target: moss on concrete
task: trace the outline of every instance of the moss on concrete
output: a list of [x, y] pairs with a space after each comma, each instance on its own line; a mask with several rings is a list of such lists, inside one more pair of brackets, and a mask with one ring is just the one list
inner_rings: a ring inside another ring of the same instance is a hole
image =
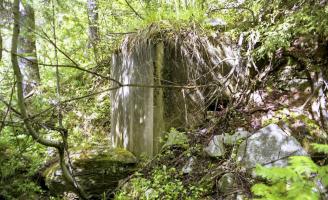
[[[73, 165], [74, 173], [76, 179], [84, 189], [89, 196], [96, 197], [107, 191], [114, 189], [117, 185], [119, 180], [123, 179], [136, 170], [137, 159], [133, 154], [126, 150], [122, 149], [103, 149], [82, 150], [71, 153], [71, 161]], [[63, 192], [73, 191], [73, 188], [69, 185], [67, 185], [63, 179], [59, 163], [55, 163], [45, 170], [44, 175], [47, 185], [52, 193], [58, 195], [65, 193]]]

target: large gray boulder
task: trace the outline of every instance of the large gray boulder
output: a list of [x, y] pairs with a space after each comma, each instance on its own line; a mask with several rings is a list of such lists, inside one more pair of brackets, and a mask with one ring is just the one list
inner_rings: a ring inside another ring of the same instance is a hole
[[[76, 151], [72, 151], [70, 156], [74, 171], [74, 175], [77, 181], [82, 187], [90, 198], [98, 198], [105, 192], [116, 188], [119, 181], [131, 174], [136, 170], [137, 159], [133, 154], [128, 151], [123, 149], [118, 149], [98, 148], [96, 149], [87, 149]], [[66, 184], [63, 178], [61, 169], [58, 162], [50, 166], [42, 173], [45, 178], [46, 184], [52, 194], [60, 195], [74, 191], [72, 187]]]
[[256, 132], [241, 144], [238, 150], [237, 155], [237, 161], [242, 166], [246, 168], [251, 168], [256, 166], [256, 164], [260, 164], [266, 166], [275, 166], [282, 167], [288, 165], [288, 157], [298, 155], [302, 156], [306, 156], [307, 154], [298, 141], [292, 136], [290, 136], [285, 132], [276, 124], [272, 124], [263, 128]]

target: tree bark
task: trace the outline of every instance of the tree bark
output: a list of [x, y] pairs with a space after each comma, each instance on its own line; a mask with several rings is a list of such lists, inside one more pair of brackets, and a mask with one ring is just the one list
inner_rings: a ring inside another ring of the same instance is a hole
[[36, 45], [35, 32], [35, 18], [34, 11], [31, 5], [25, 3], [24, 5], [20, 3], [20, 14], [21, 34], [19, 34], [18, 43], [18, 54], [21, 56], [18, 60], [19, 67], [22, 73], [23, 77], [23, 89], [24, 95], [29, 94], [40, 82], [40, 76], [38, 64], [37, 59]]

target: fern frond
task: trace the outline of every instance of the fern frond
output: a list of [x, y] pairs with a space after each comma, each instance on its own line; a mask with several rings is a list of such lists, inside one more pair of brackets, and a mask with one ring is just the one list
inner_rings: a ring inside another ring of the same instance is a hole
[[274, 183], [275, 183], [282, 180], [288, 180], [297, 178], [298, 176], [293, 170], [288, 168], [274, 167], [269, 168], [258, 165], [257, 165], [255, 169], [256, 176], [257, 175], [271, 181]]
[[319, 200], [320, 196], [316, 189], [314, 182], [308, 181], [303, 179], [303, 180], [297, 182], [293, 182], [288, 189], [287, 198], [288, 199], [299, 200], [297, 199], [308, 200]]
[[318, 171], [318, 175], [319, 179], [324, 185], [325, 186], [327, 187], [328, 185], [328, 165], [320, 167]]
[[318, 166], [314, 163], [310, 157], [302, 156], [294, 156], [289, 158], [289, 162], [290, 166], [286, 167], [289, 168], [300, 176], [303, 176], [308, 177], [313, 173], [317, 173], [318, 169]]
[[319, 144], [313, 143], [312, 146], [315, 151], [319, 153], [323, 153], [328, 154], [328, 145], [326, 144]]
[[[271, 187], [264, 184], [258, 184], [254, 185], [251, 189], [253, 193], [254, 194], [261, 198], [254, 198], [257, 200], [268, 200], [266, 199], [275, 200], [280, 200], [283, 198], [279, 195], [276, 195], [280, 192], [283, 191], [281, 187], [279, 186], [284, 186], [283, 182], [282, 184], [277, 184]], [[278, 190], [279, 192], [277, 192]]]

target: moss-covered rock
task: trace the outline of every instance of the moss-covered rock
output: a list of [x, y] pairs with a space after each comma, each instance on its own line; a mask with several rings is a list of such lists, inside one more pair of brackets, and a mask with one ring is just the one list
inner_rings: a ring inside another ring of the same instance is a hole
[[[94, 198], [101, 195], [105, 192], [112, 190], [118, 185], [118, 181], [126, 177], [130, 174], [135, 171], [137, 160], [133, 154], [123, 149], [119, 149], [97, 148], [99, 149], [73, 151], [70, 156], [73, 167], [75, 177], [78, 182], [83, 188], [87, 194]], [[64, 193], [64, 192], [73, 191], [73, 188], [69, 185], [65, 184], [58, 161], [45, 170], [43, 174], [45, 178], [48, 187], [53, 194], [60, 195]]]

